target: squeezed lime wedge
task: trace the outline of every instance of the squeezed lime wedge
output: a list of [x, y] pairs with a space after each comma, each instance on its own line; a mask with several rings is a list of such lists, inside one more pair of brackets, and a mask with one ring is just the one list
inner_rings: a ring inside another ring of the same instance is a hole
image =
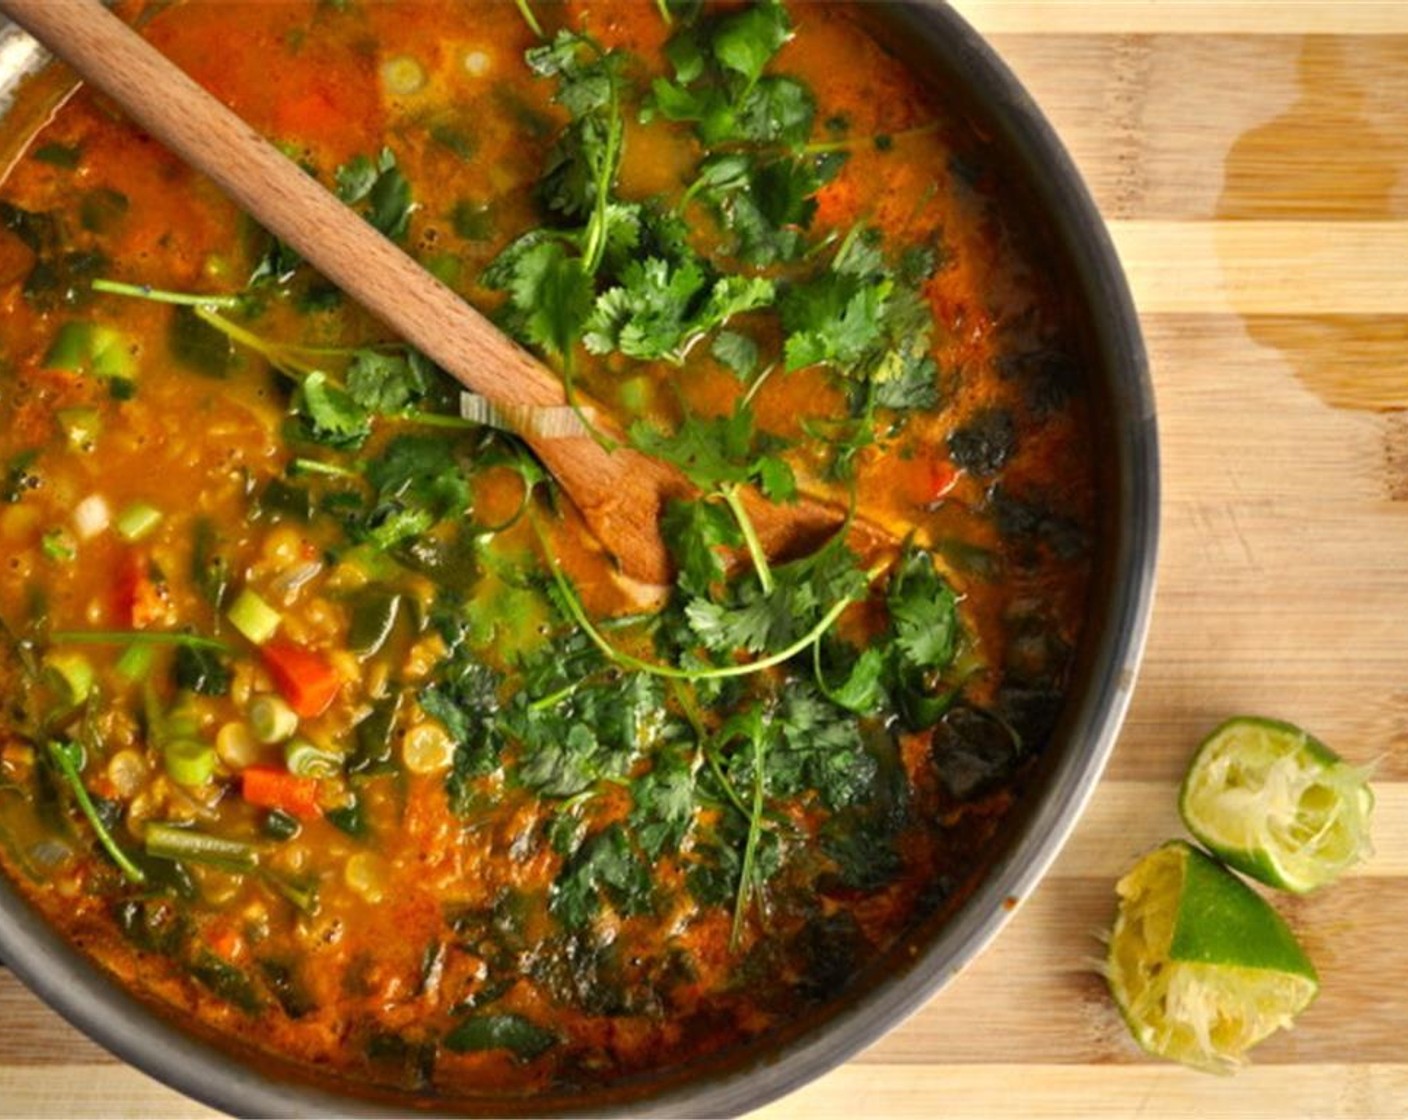
[[1261, 882], [1300, 894], [1328, 883], [1370, 853], [1369, 828], [1374, 799], [1364, 770], [1348, 765], [1322, 743], [1290, 723], [1245, 715], [1226, 721], [1206, 739], [1195, 756], [1180, 791], [1180, 812], [1191, 834], [1228, 865]]
[[1231, 872], [1188, 843], [1174, 840], [1143, 857], [1117, 885], [1121, 905], [1110, 940], [1104, 975], [1136, 1041], [1150, 1053], [1210, 1072], [1229, 1072], [1245, 1062], [1247, 1051], [1279, 1029], [1287, 1027], [1318, 993], [1318, 975], [1288, 926], [1265, 900]]

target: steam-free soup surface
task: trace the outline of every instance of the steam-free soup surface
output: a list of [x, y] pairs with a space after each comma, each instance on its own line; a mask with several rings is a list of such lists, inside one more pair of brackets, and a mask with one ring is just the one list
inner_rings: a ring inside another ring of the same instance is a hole
[[[448, 1095], [566, 1090], [654, 1072], [770, 1034], [844, 992], [908, 930], [958, 902], [971, 885], [1056, 721], [1084, 606], [1092, 501], [1077, 357], [1051, 278], [1002, 200], [1002, 171], [936, 94], [881, 51], [842, 5], [280, 2], [126, 5], [121, 9], [161, 50], [562, 375], [578, 409], [507, 415], [469, 399], [97, 96], [52, 73], [29, 86], [15, 120], [51, 112], [0, 187], [0, 617], [3, 621], [0, 829], [6, 870], [61, 932], [146, 999], [200, 1028], [355, 1081]], [[668, 588], [625, 580], [526, 448], [522, 434], [589, 437], [605, 415], [637, 446], [681, 467], [697, 487], [661, 523], [678, 575]], [[764, 556], [739, 495], [749, 486], [778, 501], [817, 495], [891, 532], [895, 546], [856, 556], [844, 530], [797, 555]]]

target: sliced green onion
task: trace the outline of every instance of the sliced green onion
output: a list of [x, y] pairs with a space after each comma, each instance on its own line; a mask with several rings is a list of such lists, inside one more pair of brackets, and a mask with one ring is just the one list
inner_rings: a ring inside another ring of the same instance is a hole
[[137, 371], [131, 342], [124, 334], [110, 327], [98, 326], [92, 330], [89, 356], [91, 370], [94, 376], [105, 378], [133, 379]]
[[101, 416], [97, 408], [89, 407], [73, 407], [58, 410], [55, 414], [71, 447], [81, 450], [90, 449], [101, 427]]
[[324, 749], [303, 738], [295, 738], [286, 744], [284, 753], [286, 767], [292, 773], [301, 777], [326, 778], [335, 776], [341, 772], [343, 760], [341, 755]]
[[127, 647], [119, 657], [115, 666], [116, 673], [128, 682], [137, 682], [145, 679], [151, 669], [155, 654], [155, 647], [149, 644], [132, 644]]
[[259, 852], [253, 845], [246, 842], [211, 835], [180, 826], [162, 822], [147, 823], [145, 831], [145, 850], [148, 855], [168, 859], [201, 863], [234, 872], [247, 872], [256, 869], [259, 863]]
[[394, 95], [409, 95], [420, 91], [426, 84], [427, 79], [425, 71], [418, 61], [408, 56], [398, 56], [385, 61], [380, 68], [381, 78], [388, 92]]
[[163, 744], [163, 759], [165, 768], [170, 777], [180, 785], [191, 787], [203, 785], [213, 777], [216, 761], [216, 754], [213, 745], [192, 739], [177, 738]]
[[596, 423], [595, 411], [590, 408], [575, 409], [571, 405], [543, 406], [500, 404], [478, 394], [463, 391], [460, 397], [460, 415], [466, 421], [524, 436], [542, 439], [558, 439], [584, 437], [591, 434], [589, 426]]
[[119, 847], [99, 815], [82, 781], [81, 770], [84, 764], [84, 752], [78, 744], [66, 741], [48, 741], [47, 748], [50, 758], [58, 767], [71, 788], [83, 814], [93, 828], [101, 845], [130, 883], [145, 883], [146, 876]]
[[72, 321], [62, 325], [50, 345], [43, 359], [43, 368], [73, 372], [81, 372], [87, 362], [91, 347], [93, 329], [91, 323]]
[[77, 543], [73, 536], [68, 530], [60, 528], [47, 531], [41, 539], [41, 549], [45, 556], [58, 562], [67, 563], [75, 559], [77, 555]]
[[80, 654], [70, 651], [53, 651], [45, 655], [43, 664], [48, 680], [64, 697], [67, 705], [76, 707], [87, 699], [94, 686], [94, 671], [88, 660]]
[[227, 618], [234, 627], [255, 645], [263, 645], [273, 637], [282, 621], [282, 616], [253, 591], [247, 588], [240, 592], [227, 612]]
[[117, 517], [114, 524], [119, 535], [128, 542], [136, 542], [148, 536], [162, 520], [164, 515], [156, 507], [144, 502], [137, 502], [124, 509]]
[[287, 703], [279, 697], [271, 695], [258, 695], [252, 700], [248, 709], [248, 721], [254, 737], [258, 742], [265, 744], [281, 743], [291, 738], [298, 728], [299, 717]]

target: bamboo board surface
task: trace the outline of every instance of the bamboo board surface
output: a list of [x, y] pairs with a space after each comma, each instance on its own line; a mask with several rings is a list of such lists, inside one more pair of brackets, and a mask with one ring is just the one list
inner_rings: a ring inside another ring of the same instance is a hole
[[[990, 950], [917, 1015], [849, 1064], [756, 1115], [766, 1118], [897, 1117], [1408, 1117], [1408, 957], [1401, 932], [1408, 920], [1408, 453], [1408, 400], [1408, 2], [1387, 0], [954, 0], [1028, 85], [1072, 150], [1111, 226], [1143, 315], [1159, 406], [1165, 489], [1159, 591], [1146, 659], [1118, 748], [1089, 810], [1056, 865]], [[1232, 1078], [1212, 1078], [1146, 1059], [1130, 1043], [1092, 968], [1113, 911], [1113, 882], [1138, 854], [1177, 833], [1176, 785], [1198, 739], [1226, 714], [1274, 713], [1305, 725], [1356, 763], [1377, 762], [1376, 857], [1328, 893], [1280, 903], [1322, 974], [1322, 994], [1293, 1031], [1264, 1044], [1251, 1068]], [[0, 969], [0, 1117], [189, 1117], [212, 1113], [121, 1064], [73, 1030]]]

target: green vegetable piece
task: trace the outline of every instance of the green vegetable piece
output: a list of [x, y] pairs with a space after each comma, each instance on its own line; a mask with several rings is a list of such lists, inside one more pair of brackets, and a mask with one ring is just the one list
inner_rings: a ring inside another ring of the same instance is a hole
[[263, 645], [273, 637], [282, 622], [282, 615], [251, 589], [245, 588], [239, 593], [225, 615], [231, 624], [254, 645]]
[[530, 1060], [544, 1053], [559, 1041], [555, 1034], [516, 1014], [476, 1015], [460, 1023], [443, 1038], [443, 1046], [457, 1053], [476, 1052], [505, 1049], [521, 1060]]
[[62, 527], [46, 531], [41, 538], [41, 550], [47, 558], [62, 563], [71, 563], [77, 556], [78, 551], [77, 542], [72, 533]]
[[257, 1014], [263, 1008], [263, 1002], [259, 997], [250, 978], [241, 970], [227, 963], [208, 950], [203, 950], [189, 967], [192, 976], [216, 995], [249, 1015]]
[[304, 738], [292, 738], [285, 744], [284, 753], [286, 767], [292, 773], [301, 777], [326, 778], [333, 777], [341, 773], [343, 764], [343, 755], [323, 748]]
[[107, 326], [95, 326], [92, 331], [90, 345], [90, 367], [94, 376], [106, 379], [132, 379], [136, 372], [136, 364], [131, 342], [123, 333]]
[[394, 693], [373, 706], [371, 712], [354, 727], [354, 750], [348, 762], [347, 771], [353, 774], [382, 772], [391, 768], [394, 743], [392, 733], [401, 702], [401, 693]]
[[162, 822], [151, 822], [146, 825], [144, 836], [145, 851], [149, 856], [200, 863], [235, 873], [243, 873], [255, 870], [259, 864], [259, 854], [253, 845], [240, 841], [212, 835], [183, 826]]
[[173, 313], [167, 335], [167, 344], [173, 358], [182, 365], [200, 375], [216, 379], [228, 377], [235, 360], [235, 348], [231, 338], [199, 315], [194, 307], [178, 306]]
[[115, 672], [126, 681], [134, 683], [145, 679], [149, 673], [155, 658], [155, 646], [151, 644], [135, 643], [128, 646], [119, 657], [115, 665]]
[[78, 165], [81, 154], [81, 148], [77, 146], [71, 146], [55, 143], [51, 143], [40, 146], [32, 154], [32, 158], [37, 161], [68, 170], [74, 170]]
[[43, 362], [45, 368], [79, 373], [85, 369], [91, 351], [93, 327], [89, 322], [71, 321], [61, 326], [46, 352]]
[[149, 536], [163, 520], [164, 514], [153, 505], [145, 502], [136, 502], [124, 509], [115, 519], [114, 526], [119, 535], [130, 543], [139, 541]]
[[399, 614], [401, 599], [400, 594], [385, 588], [373, 587], [365, 591], [356, 601], [353, 607], [347, 639], [347, 647], [360, 658], [364, 660], [374, 655], [382, 649], [392, 632]]
[[58, 410], [55, 414], [70, 446], [77, 450], [91, 450], [101, 427], [101, 416], [97, 408], [80, 406]]
[[493, 209], [490, 204], [466, 199], [457, 202], [450, 215], [453, 228], [458, 236], [468, 241], [481, 242], [491, 240], [496, 234], [496, 223]]
[[283, 841], [296, 837], [301, 831], [302, 827], [297, 818], [281, 810], [273, 809], [266, 814], [263, 821], [263, 829], [266, 834], [277, 840]]
[[126, 195], [110, 188], [99, 188], [84, 194], [79, 206], [80, 225], [88, 232], [102, 234], [110, 232], [128, 212], [130, 208], [130, 201]]
[[248, 720], [252, 734], [258, 742], [268, 745], [283, 743], [293, 736], [299, 726], [299, 717], [289, 705], [279, 697], [271, 694], [263, 694], [252, 698], [248, 710]]
[[326, 811], [325, 818], [332, 825], [353, 838], [363, 838], [367, 832], [367, 824], [362, 804], [358, 801], [348, 805]]
[[212, 745], [193, 739], [178, 738], [167, 741], [163, 746], [163, 762], [168, 775], [181, 786], [194, 787], [203, 785], [213, 777], [216, 763], [216, 753]]
[[84, 702], [92, 691], [95, 681], [95, 676], [91, 663], [81, 654], [71, 651], [52, 651], [45, 655], [42, 662], [46, 679], [64, 699], [66, 707], [76, 707]]
[[232, 679], [231, 669], [217, 651], [186, 646], [182, 646], [177, 649], [173, 665], [174, 678], [178, 688], [209, 696], [222, 696], [229, 692]]

